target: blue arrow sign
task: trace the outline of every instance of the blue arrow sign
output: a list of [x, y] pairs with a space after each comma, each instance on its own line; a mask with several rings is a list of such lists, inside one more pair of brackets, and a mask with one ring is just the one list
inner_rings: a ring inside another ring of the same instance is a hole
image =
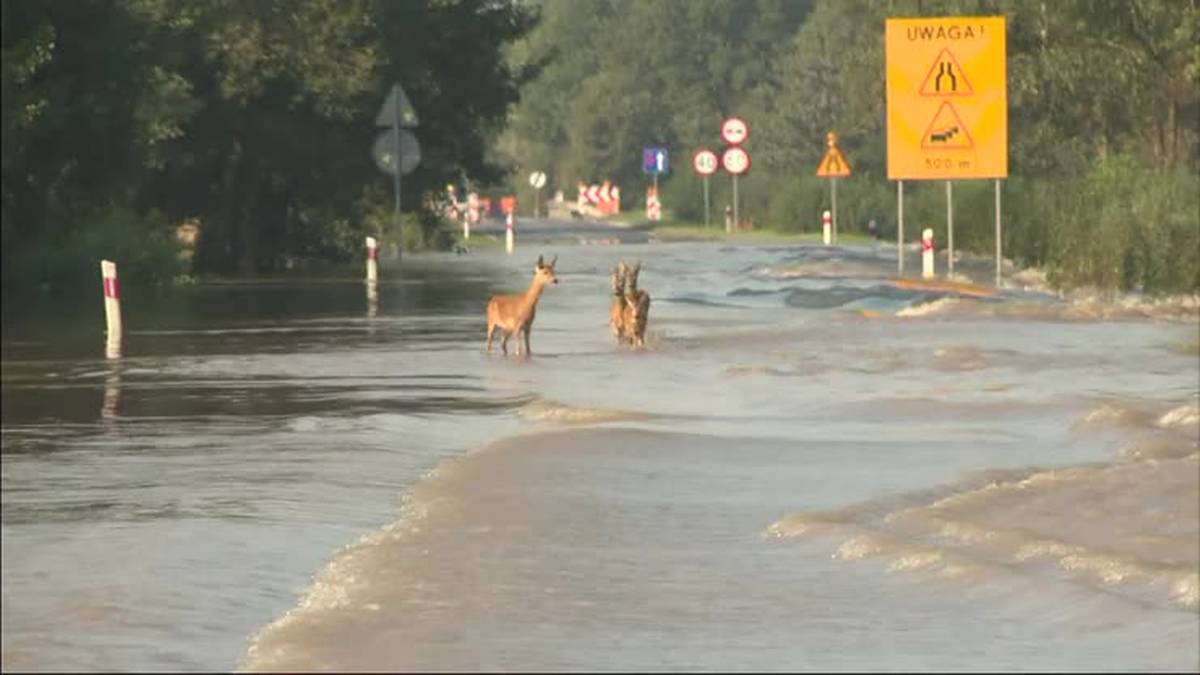
[[662, 147], [647, 147], [644, 149], [643, 162], [643, 169], [645, 173], [657, 175], [664, 174], [669, 171], [669, 155], [667, 149]]

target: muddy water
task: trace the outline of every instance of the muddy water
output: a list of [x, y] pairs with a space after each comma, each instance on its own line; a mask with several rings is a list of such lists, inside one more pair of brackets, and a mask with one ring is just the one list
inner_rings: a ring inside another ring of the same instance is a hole
[[[121, 360], [102, 358], [100, 306], [65, 307], [5, 323], [3, 346], [3, 667], [16, 670], [359, 670], [1199, 669], [1198, 327], [1195, 304], [1061, 299], [1035, 290], [915, 289], [893, 285], [894, 248], [733, 247], [693, 244], [631, 246], [557, 246], [559, 282], [540, 301], [530, 360], [483, 355], [483, 304], [490, 293], [523, 289], [536, 253], [414, 257], [387, 273], [375, 304], [356, 280], [208, 285], [126, 298], [127, 343]], [[645, 261], [640, 284], [652, 294], [647, 350], [617, 350], [607, 330], [609, 271], [621, 255]]]

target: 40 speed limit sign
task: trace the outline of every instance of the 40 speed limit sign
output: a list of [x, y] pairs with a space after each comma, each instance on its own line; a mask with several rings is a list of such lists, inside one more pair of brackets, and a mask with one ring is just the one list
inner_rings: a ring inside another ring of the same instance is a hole
[[716, 172], [719, 166], [719, 161], [717, 155], [713, 151], [706, 149], [701, 149], [694, 154], [693, 163], [693, 167], [696, 173], [703, 176], [709, 176]]

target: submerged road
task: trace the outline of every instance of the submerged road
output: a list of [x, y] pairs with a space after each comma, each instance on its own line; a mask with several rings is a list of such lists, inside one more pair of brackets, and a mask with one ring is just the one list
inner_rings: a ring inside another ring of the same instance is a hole
[[[561, 243], [588, 244], [629, 244], [648, 243], [651, 233], [647, 230], [635, 227], [615, 225], [585, 217], [579, 218], [516, 218], [514, 234], [517, 247], [529, 244]], [[472, 236], [483, 235], [505, 237], [505, 222], [503, 217], [490, 217], [471, 227]]]

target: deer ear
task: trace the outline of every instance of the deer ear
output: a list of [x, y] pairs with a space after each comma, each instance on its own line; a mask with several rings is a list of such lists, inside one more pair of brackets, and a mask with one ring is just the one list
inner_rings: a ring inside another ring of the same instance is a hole
[[556, 254], [548, 266], [552, 268], [555, 266], [558, 256]]
[[536, 264], [539, 268], [543, 266], [543, 256], [541, 255], [540, 254]]

